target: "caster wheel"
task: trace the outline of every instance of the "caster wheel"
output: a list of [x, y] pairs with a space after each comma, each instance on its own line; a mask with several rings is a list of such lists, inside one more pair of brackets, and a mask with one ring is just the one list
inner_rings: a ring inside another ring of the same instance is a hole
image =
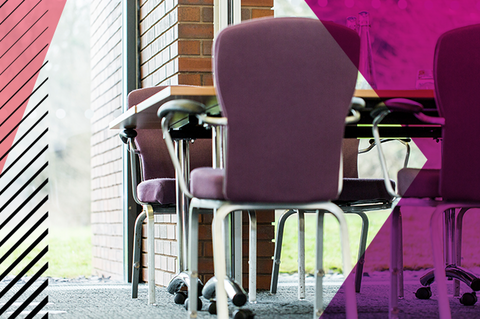
[[480, 289], [480, 279], [478, 278], [477, 278], [473, 280], [470, 286], [472, 290], [477, 291], [479, 291]]
[[421, 287], [416, 291], [415, 296], [419, 299], [429, 299], [432, 295], [431, 288], [429, 287]]
[[240, 307], [246, 304], [247, 300], [247, 296], [243, 293], [238, 293], [233, 297], [232, 302], [235, 306], [236, 306]]
[[460, 299], [460, 303], [466, 306], [473, 306], [477, 301], [477, 297], [474, 291], [473, 293], [464, 293]]
[[[198, 311], [202, 310], [203, 303], [202, 302], [200, 298], [198, 298], [197, 303], [197, 309]], [[186, 310], [188, 310], [189, 304], [189, 299], [188, 297], [185, 301], [184, 305]]]
[[252, 319], [256, 316], [255, 315], [251, 310], [247, 309], [239, 309], [235, 311], [233, 315], [233, 319]]
[[213, 315], [217, 314], [217, 312], [216, 301], [212, 301], [209, 306], [208, 308], [208, 312]]
[[174, 299], [175, 304], [184, 304], [186, 299], [187, 299], [187, 294], [184, 292], [180, 291], [175, 294]]

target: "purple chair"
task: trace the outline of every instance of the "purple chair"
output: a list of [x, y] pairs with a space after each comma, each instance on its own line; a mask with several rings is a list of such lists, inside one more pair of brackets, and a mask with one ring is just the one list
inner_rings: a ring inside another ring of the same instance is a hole
[[[354, 31], [334, 23], [302, 18], [267, 18], [253, 20], [225, 28], [216, 38], [214, 52], [214, 73], [218, 99], [225, 119], [214, 122], [218, 124], [228, 124], [226, 128], [227, 143], [225, 169], [199, 168], [192, 171], [189, 189], [184, 190], [192, 199], [190, 204], [189, 267], [192, 283], [197, 277], [197, 259], [198, 223], [196, 208], [216, 209], [213, 222], [214, 258], [216, 285], [217, 311], [220, 318], [228, 318], [227, 295], [225, 288], [226, 271], [225, 242], [222, 232], [225, 218], [233, 211], [246, 210], [250, 212], [249, 285], [249, 301], [256, 301], [256, 221], [255, 210], [274, 209], [297, 209], [305, 211], [316, 211], [318, 221], [316, 247], [316, 293], [313, 318], [318, 318], [323, 311], [322, 282], [323, 218], [325, 211], [334, 214], [340, 223], [344, 273], [348, 274], [352, 269], [347, 228], [343, 211], [330, 201], [337, 199], [342, 188], [341, 167], [341, 152], [345, 121], [349, 112], [358, 71], [359, 37]], [[357, 318], [355, 295], [353, 281], [346, 282], [346, 318]], [[176, 104], [172, 101], [165, 104], [159, 109], [159, 116], [163, 116], [162, 125], [170, 151], [172, 146], [168, 133], [168, 125], [173, 114], [167, 112]], [[190, 289], [190, 317], [196, 317], [194, 289]], [[212, 122], [216, 120], [203, 116], [201, 121]]]
[[[430, 224], [434, 262], [434, 272], [422, 276], [421, 283], [428, 287], [435, 279], [438, 284], [438, 292], [439, 314], [442, 319], [451, 318], [449, 303], [447, 293], [446, 276], [455, 279], [454, 294], [459, 295], [459, 280], [465, 283], [474, 291], [480, 291], [480, 280], [461, 267], [461, 242], [463, 214], [471, 208], [480, 208], [480, 166], [477, 161], [480, 156], [480, 144], [478, 140], [480, 129], [478, 122], [480, 115], [478, 96], [480, 89], [480, 60], [477, 55], [480, 50], [480, 24], [452, 30], [443, 34], [438, 40], [435, 51], [434, 64], [435, 95], [440, 118], [425, 116], [422, 112], [422, 106], [412, 101], [392, 100], [386, 102], [386, 107], [377, 111], [374, 128], [375, 139], [379, 139], [377, 126], [388, 113], [397, 111], [414, 113], [416, 117], [428, 123], [442, 125], [442, 167], [438, 170], [401, 169], [398, 174], [398, 190], [402, 206], [422, 206], [435, 208]], [[392, 258], [391, 262], [392, 288], [390, 299], [391, 318], [398, 317], [398, 302], [396, 296], [397, 272], [403, 265], [399, 262], [400, 244], [398, 235], [401, 231], [398, 219], [400, 215], [400, 207], [396, 206], [392, 216]], [[451, 245], [452, 249], [446, 257], [447, 267], [441, 250], [443, 249], [441, 219], [445, 213], [445, 223], [447, 230], [445, 234], [447, 244]], [[463, 304], [472, 304], [476, 302], [475, 293], [465, 293], [460, 300]], [[380, 158], [385, 177], [388, 176], [380, 147]], [[424, 288], [420, 293], [426, 292], [426, 298], [430, 298], [431, 292]], [[460, 209], [457, 217], [455, 230], [455, 209]]]
[[[132, 176], [132, 189], [134, 200], [144, 209], [138, 216], [135, 223], [132, 280], [132, 298], [137, 298], [140, 270], [142, 231], [142, 223], [147, 218], [148, 285], [148, 303], [155, 303], [155, 280], [154, 237], [154, 215], [161, 214], [175, 214], [177, 205], [175, 175], [175, 171], [163, 139], [161, 128], [157, 129], [127, 129], [120, 133], [121, 140], [128, 145], [130, 157]], [[212, 157], [211, 140], [197, 140], [191, 148], [192, 159], [191, 168], [211, 165]], [[162, 90], [164, 86], [145, 88], [132, 91], [128, 96], [128, 104], [129, 108], [136, 105]], [[185, 218], [178, 216], [177, 234], [179, 251], [177, 269], [180, 273], [186, 270], [186, 262], [184, 258], [183, 247], [184, 235], [181, 231], [186, 228]], [[169, 293], [175, 293], [184, 288], [174, 279], [168, 287]], [[182, 295], [175, 298], [176, 302], [180, 304], [183, 300]]]

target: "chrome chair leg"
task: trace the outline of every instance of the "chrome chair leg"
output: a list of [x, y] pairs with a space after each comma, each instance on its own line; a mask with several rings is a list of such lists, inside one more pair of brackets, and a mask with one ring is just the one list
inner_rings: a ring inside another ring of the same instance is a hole
[[188, 312], [190, 318], [197, 318], [198, 296], [198, 239], [198, 213], [190, 206], [189, 226], [188, 251], [189, 255], [188, 259], [189, 279], [190, 284], [188, 288]]
[[147, 223], [147, 241], [148, 275], [148, 304], [155, 304], [155, 260], [154, 237], [154, 215], [153, 208], [148, 205], [144, 205], [144, 211], [146, 211]]
[[358, 215], [362, 220], [362, 224], [360, 240], [358, 252], [358, 259], [356, 267], [355, 280], [355, 292], [360, 293], [363, 274], [364, 265], [365, 261], [365, 254], [367, 242], [369, 223], [368, 217], [364, 212], [356, 211], [346, 212], [347, 213], [354, 213]]
[[439, 313], [440, 319], [450, 319], [451, 317], [450, 307], [447, 294], [447, 287], [445, 273], [444, 261], [444, 257], [442, 253], [442, 246], [441, 242], [442, 232], [442, 228], [440, 225], [441, 216], [444, 210], [440, 207], [437, 207], [432, 216], [430, 221], [430, 225], [432, 248], [434, 263], [434, 275], [437, 282], [438, 297], [437, 295]]
[[319, 210], [316, 211], [317, 219], [316, 231], [315, 254], [315, 290], [314, 311], [313, 318], [320, 318], [324, 310], [323, 295], [323, 278], [325, 274], [323, 267], [323, 245], [324, 217], [324, 211]]
[[[456, 247], [455, 252], [456, 254], [455, 259], [455, 263], [457, 266], [461, 266], [461, 253], [463, 222], [463, 218], [465, 214], [469, 209], [470, 208], [462, 208], [458, 214], [457, 217], [456, 224], [455, 239]], [[454, 281], [454, 295], [455, 297], [459, 297], [460, 293], [460, 281], [456, 278]]]
[[399, 209], [398, 214], [398, 235], [397, 233], [398, 239], [398, 255], [397, 259], [398, 281], [398, 298], [403, 300], [404, 296], [404, 281], [403, 264], [404, 266], [403, 259], [403, 224], [401, 211]]
[[275, 239], [275, 248], [273, 262], [273, 266], [271, 280], [270, 293], [275, 294], [277, 291], [279, 271], [279, 268], [281, 260], [281, 253], [285, 223], [289, 216], [297, 212], [294, 210], [286, 210], [280, 217], [278, 221], [277, 228], [277, 233]]
[[249, 251], [249, 302], [254, 303], [256, 302], [256, 286], [257, 274], [257, 222], [256, 213], [254, 210], [250, 210], [249, 212], [250, 226]]
[[298, 212], [298, 299], [302, 300], [305, 299], [306, 290], [305, 285], [305, 216], [304, 211], [300, 210]]
[[400, 209], [398, 206], [393, 209], [391, 217], [391, 241], [390, 264], [390, 275], [391, 279], [390, 286], [389, 311], [389, 319], [398, 319], [399, 314], [398, 299], [398, 282], [399, 284], [398, 275], [399, 271], [398, 266], [399, 266], [398, 257], [399, 256], [398, 251], [400, 249], [399, 238], [399, 233]]
[[[342, 258], [343, 270], [345, 278], [344, 284], [342, 286], [344, 290], [346, 303], [345, 311], [347, 319], [358, 318], [357, 310], [356, 297], [354, 286], [353, 277], [349, 276], [349, 275], [352, 270], [352, 266], [348, 228], [343, 211], [339, 207], [332, 203], [328, 203], [325, 207], [325, 210], [334, 215], [339, 224], [340, 230], [340, 234]], [[315, 289], [315, 294], [322, 293], [323, 295], [323, 291], [317, 285]], [[315, 276], [318, 277], [320, 268], [316, 267]], [[314, 314], [318, 308], [318, 305], [314, 305]], [[318, 284], [319, 280], [320, 279], [316, 278], [316, 285]], [[316, 225], [320, 226], [320, 222]], [[318, 254], [318, 247], [317, 252]]]
[[138, 289], [139, 279], [141, 268], [141, 250], [142, 230], [143, 222], [146, 217], [146, 212], [142, 211], [137, 217], [135, 222], [134, 237], [133, 257], [132, 270], [132, 298], [138, 298]]

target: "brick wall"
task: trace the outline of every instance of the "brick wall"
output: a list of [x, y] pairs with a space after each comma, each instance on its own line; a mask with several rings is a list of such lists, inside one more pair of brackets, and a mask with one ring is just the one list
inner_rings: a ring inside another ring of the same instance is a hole
[[[122, 35], [121, 31], [122, 11], [121, 0], [103, 0], [94, 2], [91, 7], [92, 41], [92, 107], [95, 113], [92, 122], [92, 193], [93, 264], [95, 274], [102, 274], [119, 278], [123, 278], [122, 253], [122, 147], [116, 133], [108, 130], [108, 123], [120, 114], [122, 102]], [[139, 0], [139, 49], [140, 79], [141, 87], [182, 84], [195, 85], [212, 85], [211, 60], [211, 51], [213, 40], [213, 0]], [[171, 215], [155, 216], [155, 238], [156, 284], [165, 286], [177, 271], [177, 249], [175, 237], [176, 231], [176, 215]], [[273, 224], [275, 214], [271, 211], [259, 214], [258, 253], [259, 257], [258, 270], [258, 288], [268, 288], [272, 262], [274, 229]], [[201, 216], [201, 229], [199, 251], [201, 255], [199, 267], [204, 281], [213, 275], [211, 235], [211, 216]], [[273, 16], [273, 0], [242, 0], [242, 20], [267, 16]], [[244, 218], [244, 238], [248, 236], [248, 218]], [[148, 281], [146, 268], [142, 268], [143, 278]], [[244, 254], [248, 253], [248, 239], [244, 244]], [[146, 253], [142, 258], [143, 265], [146, 265]], [[244, 258], [244, 270], [249, 269]], [[146, 251], [146, 243], [144, 239], [142, 247]]]
[[94, 112], [92, 120], [91, 154], [92, 196], [92, 209], [91, 222], [92, 226], [93, 264], [94, 274], [109, 276], [119, 279], [123, 279], [123, 255], [122, 222], [123, 218], [122, 207], [122, 147], [117, 133], [108, 129], [109, 122], [121, 113], [122, 97], [122, 48], [121, 44], [122, 38], [122, 13], [121, 0], [111, 0], [109, 1], [92, 1], [91, 7], [91, 105]]

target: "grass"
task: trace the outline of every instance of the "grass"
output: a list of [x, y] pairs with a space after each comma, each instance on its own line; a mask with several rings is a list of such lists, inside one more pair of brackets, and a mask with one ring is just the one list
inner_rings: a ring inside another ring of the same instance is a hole
[[[341, 272], [342, 268], [342, 263], [340, 247], [340, 240], [339, 227], [335, 218], [331, 214], [326, 214], [324, 226], [324, 268], [326, 271]], [[297, 234], [298, 220], [297, 215], [292, 215], [285, 224], [284, 237], [282, 247], [282, 251], [280, 268], [280, 272], [291, 273], [297, 272], [298, 266], [297, 262], [298, 250], [298, 239]], [[306, 273], [314, 273], [315, 239], [315, 227], [316, 223], [315, 214], [309, 213], [305, 215], [305, 245]], [[352, 254], [352, 261], [356, 261], [358, 252], [359, 241], [361, 229], [361, 218], [354, 214], [347, 214], [346, 219], [348, 224], [350, 240], [350, 246]], [[368, 213], [369, 221], [369, 230], [368, 234], [367, 247], [383, 224], [389, 215], [389, 211], [377, 211]]]
[[[36, 274], [48, 261], [48, 268], [42, 276], [58, 277], [65, 278], [74, 278], [80, 276], [91, 276], [92, 272], [92, 256], [91, 231], [89, 226], [84, 227], [64, 228], [50, 228], [47, 237], [43, 240], [30, 252], [25, 257], [8, 275], [18, 275], [48, 244], [48, 253], [39, 260], [26, 274], [29, 276]], [[25, 252], [34, 239], [39, 237], [45, 229], [34, 231], [18, 248], [17, 247], [7, 259], [0, 264], [0, 273], [2, 273], [19, 258], [22, 253]], [[0, 249], [0, 256], [3, 256], [18, 241], [21, 236], [14, 236], [7, 241]], [[9, 233], [5, 230], [5, 234]]]

